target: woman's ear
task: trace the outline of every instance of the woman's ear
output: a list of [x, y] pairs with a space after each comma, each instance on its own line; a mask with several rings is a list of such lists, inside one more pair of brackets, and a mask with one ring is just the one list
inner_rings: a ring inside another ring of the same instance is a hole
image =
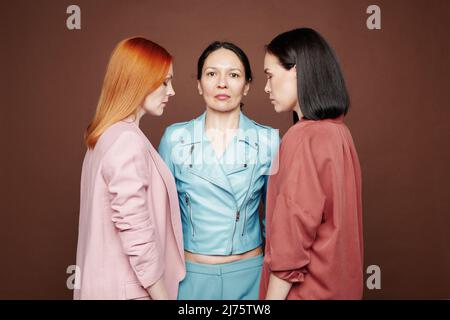
[[201, 96], [203, 93], [201, 85], [199, 79], [197, 82], [198, 87], [198, 91]]
[[250, 90], [250, 84], [248, 81], [245, 85], [243, 94], [244, 94], [245, 97], [247, 95], [249, 90]]
[[293, 76], [297, 77], [297, 69], [295, 64], [292, 68], [290, 68], [288, 72]]

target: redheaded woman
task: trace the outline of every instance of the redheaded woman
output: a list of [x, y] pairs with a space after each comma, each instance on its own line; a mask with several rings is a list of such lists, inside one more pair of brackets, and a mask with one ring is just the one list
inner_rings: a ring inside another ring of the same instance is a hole
[[82, 167], [81, 188], [76, 284], [81, 284], [74, 292], [74, 299], [176, 299], [179, 281], [184, 278], [185, 272], [178, 198], [175, 183], [170, 171], [139, 127], [139, 121], [143, 115], [161, 116], [170, 96], [175, 95], [171, 82], [173, 76], [172, 57], [165, 49], [146, 39], [137, 37], [124, 40], [117, 45], [110, 59], [96, 113], [86, 132], [85, 139], [87, 150]]

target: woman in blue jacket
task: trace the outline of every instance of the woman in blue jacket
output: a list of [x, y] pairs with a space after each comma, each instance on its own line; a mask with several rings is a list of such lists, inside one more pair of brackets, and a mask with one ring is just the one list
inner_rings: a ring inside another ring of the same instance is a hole
[[198, 61], [198, 89], [206, 104], [206, 111], [197, 118], [190, 121], [171, 125], [165, 131], [158, 150], [175, 177], [181, 210], [187, 274], [180, 286], [178, 298], [182, 300], [189, 299], [258, 299], [259, 282], [263, 258], [262, 253], [262, 237], [258, 211], [260, 200], [264, 200], [268, 173], [271, 166], [272, 158], [278, 149], [279, 137], [277, 130], [256, 123], [243, 114], [241, 100], [248, 92], [252, 78], [250, 64], [244, 52], [234, 44], [225, 42], [214, 42], [204, 50]]

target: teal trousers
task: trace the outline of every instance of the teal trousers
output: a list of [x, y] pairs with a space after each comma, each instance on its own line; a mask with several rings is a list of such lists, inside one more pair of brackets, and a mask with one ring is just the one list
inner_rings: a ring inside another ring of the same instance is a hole
[[179, 284], [178, 300], [258, 300], [261, 272], [263, 260], [263, 254], [257, 256], [225, 264], [203, 264], [186, 261], [186, 275], [183, 281]]

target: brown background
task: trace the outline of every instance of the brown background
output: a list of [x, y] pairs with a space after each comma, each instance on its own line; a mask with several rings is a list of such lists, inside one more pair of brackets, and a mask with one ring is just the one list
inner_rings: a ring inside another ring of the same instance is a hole
[[[86, 1], [2, 1], [0, 5], [1, 58], [2, 64], [1, 88], [2, 94], [1, 138], [2, 144], [0, 298], [70, 299], [73, 293], [66, 288], [66, 268], [75, 263], [78, 220], [80, 171], [85, 150], [82, 140], [83, 131], [94, 113], [109, 55], [117, 42], [126, 37], [140, 34], [163, 45], [175, 56], [175, 95], [162, 118], [144, 118], [140, 126], [156, 147], [163, 130], [168, 124], [193, 118], [203, 111], [205, 105], [197, 93], [195, 75], [197, 57], [212, 40], [228, 40], [240, 45], [250, 57], [255, 76], [251, 91], [245, 102], [245, 113], [258, 122], [280, 128], [282, 135], [290, 125], [290, 114], [275, 114], [264, 91], [263, 46], [280, 32], [303, 26], [316, 28], [334, 47], [345, 75], [352, 101], [352, 108], [347, 120], [359, 152], [363, 174], [365, 266], [375, 264], [381, 267], [381, 290], [365, 290], [365, 299], [418, 298], [450, 298], [450, 265], [449, 166], [449, 107], [450, 47], [449, 42], [450, 2], [445, 0], [403, 1], [340, 0], [336, 1], [277, 0], [255, 1], [167, 1]], [[382, 12], [382, 30], [371, 31], [366, 28], [366, 7], [378, 3]], [[77, 3], [81, 8], [82, 30], [69, 31], [66, 27], [66, 7]]]

